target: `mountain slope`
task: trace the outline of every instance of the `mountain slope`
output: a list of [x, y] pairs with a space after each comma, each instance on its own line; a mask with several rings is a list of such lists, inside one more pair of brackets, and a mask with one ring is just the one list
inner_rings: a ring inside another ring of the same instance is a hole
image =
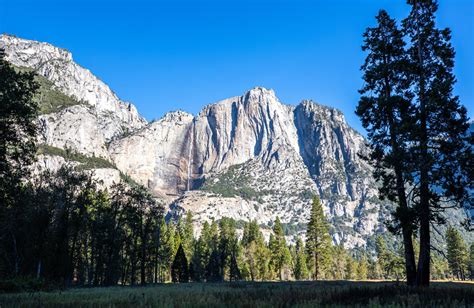
[[108, 148], [118, 168], [159, 195], [180, 196], [171, 207], [177, 213], [192, 209], [198, 221], [217, 219], [226, 216], [241, 220], [257, 219], [260, 224], [270, 226], [277, 216], [296, 234], [301, 232], [309, 216], [311, 197], [314, 193], [320, 196], [334, 227], [333, 233], [336, 242], [343, 242], [350, 246], [364, 245], [367, 237], [384, 228], [379, 216], [386, 217], [388, 206], [376, 199], [376, 187], [371, 175], [370, 166], [357, 155], [366, 151], [363, 137], [347, 125], [342, 114], [336, 110], [307, 100], [295, 107], [281, 103], [272, 90], [257, 87], [240, 96], [224, 100], [207, 106], [195, 117], [182, 112], [171, 113], [140, 131], [112, 142]]
[[69, 52], [48, 44], [1, 35], [0, 42], [5, 48], [7, 60], [20, 70], [35, 70], [41, 87], [39, 98], [42, 112], [39, 118], [41, 153], [36, 169], [55, 169], [69, 161], [94, 171], [97, 178], [109, 186], [120, 180], [122, 172], [146, 187], [169, 205], [169, 216], [178, 215], [188, 210], [193, 211], [197, 230], [203, 221], [231, 217], [239, 221], [255, 219], [268, 231], [277, 215], [281, 219], [289, 236], [302, 235], [309, 216], [312, 195], [319, 195], [330, 223], [334, 242], [350, 247], [372, 245], [374, 234], [385, 233], [384, 221], [389, 217], [392, 204], [377, 199], [377, 186], [372, 176], [372, 168], [359, 154], [367, 154], [368, 149], [363, 137], [348, 125], [340, 111], [306, 100], [295, 106], [286, 105], [279, 101], [273, 90], [257, 87], [237, 96], [206, 106], [195, 116], [182, 111], [170, 112], [157, 121], [147, 123], [132, 104], [121, 101], [107, 86], [90, 72], [74, 62]]

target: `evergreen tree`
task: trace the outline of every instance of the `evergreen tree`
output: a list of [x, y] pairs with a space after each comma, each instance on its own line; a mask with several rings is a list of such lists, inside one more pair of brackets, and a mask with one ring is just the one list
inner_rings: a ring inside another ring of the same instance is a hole
[[282, 274], [284, 267], [289, 265], [291, 261], [291, 257], [290, 252], [287, 246], [282, 226], [279, 218], [277, 217], [274, 223], [273, 229], [273, 233], [271, 237], [269, 242], [269, 246], [271, 253], [271, 263], [273, 267], [278, 273], [280, 281], [283, 279], [283, 274]]
[[394, 220], [390, 230], [397, 233], [401, 230], [404, 244], [405, 268], [408, 285], [414, 285], [416, 278], [416, 267], [412, 241], [415, 218], [413, 211], [408, 205], [407, 194], [404, 188], [412, 182], [412, 177], [409, 166], [410, 159], [409, 153], [409, 131], [411, 120], [411, 94], [405, 72], [408, 62], [402, 33], [398, 28], [394, 19], [390, 18], [386, 11], [381, 10], [376, 18], [378, 23], [376, 28], [368, 28], [364, 34], [364, 41], [363, 50], [369, 52], [363, 66], [365, 85], [360, 91], [362, 96], [357, 107], [356, 113], [361, 119], [363, 125], [367, 130], [372, 149], [371, 158], [375, 165], [374, 174], [375, 178], [382, 183], [380, 190], [381, 196], [397, 203], [397, 208], [393, 214]]
[[469, 258], [467, 247], [459, 231], [455, 229], [451, 226], [448, 226], [446, 233], [447, 255], [447, 260], [451, 271], [454, 276], [461, 280], [465, 280]]
[[25, 215], [20, 202], [23, 198], [27, 198], [25, 194], [26, 188], [22, 181], [26, 178], [29, 172], [29, 166], [33, 162], [36, 151], [36, 118], [38, 114], [38, 106], [34, 98], [39, 86], [34, 79], [34, 73], [25, 73], [17, 72], [4, 58], [4, 50], [0, 48], [0, 252], [0, 271], [3, 266], [6, 275], [20, 275], [21, 262], [22, 258], [19, 254], [21, 250], [19, 246], [23, 241], [23, 230], [19, 228]]
[[432, 254], [432, 258], [431, 265], [432, 266], [431, 273], [431, 278], [434, 279], [441, 280], [445, 280], [451, 277], [451, 272], [449, 268], [448, 262], [447, 262], [445, 257], [435, 253], [436, 254]]
[[368, 268], [369, 266], [367, 258], [365, 255], [363, 255], [358, 262], [357, 267], [357, 271], [356, 275], [358, 280], [366, 280], [368, 277]]
[[180, 237], [183, 244], [183, 247], [185, 252], [188, 259], [191, 259], [192, 253], [193, 255], [194, 239], [194, 234], [193, 221], [192, 214], [189, 210], [186, 214], [184, 222], [180, 231]]
[[222, 282], [224, 279], [221, 269], [222, 265], [221, 264], [221, 256], [218, 250], [214, 249], [211, 253], [209, 259], [209, 261], [206, 267], [206, 281], [209, 282]]
[[243, 252], [243, 259], [248, 269], [250, 278], [252, 281], [265, 279], [268, 278], [269, 271], [269, 257], [270, 253], [267, 247], [266, 247], [263, 235], [257, 222], [255, 220], [246, 224], [242, 240]]
[[191, 277], [192, 280], [198, 282], [203, 281], [205, 277], [205, 269], [208, 261], [207, 254], [206, 245], [202, 236], [197, 240], [195, 241], [192, 258], [190, 266], [190, 270], [192, 274]]
[[356, 279], [357, 277], [357, 264], [351, 255], [348, 254], [347, 257], [345, 272], [345, 279], [350, 280]]
[[409, 15], [403, 22], [403, 28], [410, 41], [408, 52], [410, 67], [407, 73], [415, 96], [412, 102], [414, 118], [412, 122], [410, 141], [414, 144], [409, 151], [413, 158], [412, 170], [417, 179], [414, 189], [415, 203], [418, 209], [418, 216], [420, 227], [420, 252], [417, 271], [417, 285], [429, 286], [430, 274], [430, 223], [444, 223], [441, 214], [445, 208], [443, 201], [450, 200], [461, 208], [472, 203], [471, 193], [474, 183], [474, 177], [472, 147], [474, 138], [466, 133], [469, 126], [466, 108], [461, 105], [458, 97], [453, 95], [453, 87], [455, 83], [455, 77], [453, 73], [455, 52], [450, 42], [452, 32], [448, 29], [437, 29], [434, 17], [438, 7], [436, 0], [407, 0], [412, 9]]
[[380, 279], [382, 278], [382, 274], [377, 261], [372, 259], [369, 259], [368, 264], [368, 268], [367, 277], [370, 279]]
[[160, 262], [160, 281], [164, 282], [171, 277], [171, 267], [173, 260], [174, 256], [176, 253], [174, 247], [175, 243], [173, 225], [166, 223], [164, 218], [162, 218], [160, 226], [160, 235], [161, 233], [160, 248], [159, 246], [158, 251]]
[[180, 244], [178, 248], [177, 252], [174, 258], [171, 269], [171, 273], [172, 281], [174, 282], [185, 283], [189, 282], [189, 272], [188, 263], [182, 244]]
[[307, 227], [306, 240], [306, 247], [309, 257], [308, 261], [312, 263], [313, 269], [313, 279], [316, 280], [320, 277], [321, 271], [327, 264], [331, 246], [331, 238], [329, 234], [329, 228], [328, 223], [324, 214], [322, 206], [318, 197], [314, 197], [312, 207], [310, 214], [310, 219]]
[[229, 280], [232, 281], [237, 281], [242, 280], [242, 276], [238, 265], [237, 260], [235, 253], [232, 253], [231, 257], [229, 273]]
[[346, 273], [348, 257], [347, 253], [342, 244], [341, 244], [333, 247], [332, 246], [331, 255], [331, 273], [332, 279], [341, 280], [346, 278]]
[[377, 264], [381, 271], [382, 276], [381, 278], [387, 279], [389, 278], [388, 269], [390, 262], [390, 257], [384, 238], [380, 235], [379, 234], [376, 238], [376, 248]]
[[296, 246], [296, 250], [294, 274], [296, 280], [304, 280], [308, 279], [309, 274], [307, 266], [305, 250], [303, 243], [300, 237], [297, 238]]
[[473, 280], [474, 280], [474, 244], [473, 242], [470, 246], [469, 253], [469, 267], [470, 279]]
[[219, 227], [219, 243], [218, 250], [220, 254], [220, 269], [221, 273], [220, 275], [223, 279], [227, 277], [230, 269], [230, 265], [232, 256], [233, 254], [237, 258], [239, 253], [238, 248], [238, 241], [235, 223], [236, 222], [232, 219], [224, 217], [220, 220]]

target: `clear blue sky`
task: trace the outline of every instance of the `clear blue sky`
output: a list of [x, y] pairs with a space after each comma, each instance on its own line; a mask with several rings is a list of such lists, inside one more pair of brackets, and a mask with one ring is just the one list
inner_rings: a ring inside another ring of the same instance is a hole
[[[123, 99], [132, 101], [147, 119], [160, 118], [166, 111], [182, 109], [195, 114], [205, 105], [229, 97], [242, 94], [254, 86], [273, 88], [281, 100], [288, 104], [298, 104], [304, 97], [341, 109], [352, 126], [361, 131], [361, 124], [353, 112], [358, 100], [358, 90], [362, 83], [359, 69], [365, 56], [360, 48], [364, 28], [374, 25], [374, 17], [380, 8], [385, 8], [394, 17], [399, 19], [407, 15], [409, 9], [404, 0], [374, 0], [250, 1], [217, 0], [195, 1], [125, 1], [117, 0], [75, 1], [48, 1], [0, 0], [0, 31], [31, 39], [48, 42], [72, 51], [74, 59], [102, 79]], [[474, 106], [474, 0], [441, 0], [437, 24], [451, 27], [456, 51], [456, 74], [458, 81], [456, 92], [467, 107], [472, 119]]]

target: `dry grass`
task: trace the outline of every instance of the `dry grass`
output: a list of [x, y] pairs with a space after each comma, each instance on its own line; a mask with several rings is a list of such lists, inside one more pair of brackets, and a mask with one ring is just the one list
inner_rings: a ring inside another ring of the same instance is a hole
[[0, 307], [182, 307], [362, 307], [474, 307], [474, 287], [468, 283], [435, 282], [430, 288], [423, 289], [406, 287], [401, 284], [390, 282], [368, 282], [328, 281], [324, 282], [261, 282], [255, 283], [247, 282], [214, 284], [210, 283], [166, 284], [141, 287], [80, 288], [65, 291], [7, 294], [0, 295]]

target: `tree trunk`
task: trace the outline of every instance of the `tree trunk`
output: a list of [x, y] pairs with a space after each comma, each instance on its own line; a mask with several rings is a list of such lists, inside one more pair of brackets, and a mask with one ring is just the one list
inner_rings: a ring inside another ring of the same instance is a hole
[[38, 260], [37, 267], [36, 279], [39, 279], [41, 276], [41, 269], [42, 265], [41, 260], [42, 259]]
[[[425, 91], [424, 59], [422, 52], [422, 47], [423, 43], [419, 36], [421, 31], [418, 27], [418, 38], [417, 47], [419, 71], [419, 80], [420, 122], [420, 149], [419, 158], [420, 168], [420, 210], [419, 214], [420, 224], [420, 250], [416, 283], [419, 286], [428, 286], [430, 278], [430, 200], [429, 177], [428, 137], [427, 128], [427, 119]], [[414, 6], [415, 12], [417, 9], [417, 1], [415, 1]]]
[[17, 241], [15, 235], [12, 233], [11, 232], [13, 245], [14, 253], [14, 270], [15, 276], [18, 275], [19, 271], [19, 259], [17, 245]]
[[[397, 158], [394, 163], [394, 168], [396, 179], [397, 194], [399, 206], [401, 210], [401, 216], [399, 217], [401, 225], [404, 245], [405, 268], [407, 280], [407, 284], [412, 287], [416, 282], [416, 264], [412, 238], [413, 234], [411, 223], [412, 217], [410, 217], [405, 188], [405, 183], [403, 175], [402, 166]], [[388, 103], [390, 104], [388, 118], [390, 134], [390, 140], [394, 156], [398, 158], [402, 155], [395, 130], [395, 125], [394, 120], [393, 109], [390, 102]], [[391, 96], [391, 90], [387, 78], [385, 78], [386, 88], [386, 95], [388, 101]]]

